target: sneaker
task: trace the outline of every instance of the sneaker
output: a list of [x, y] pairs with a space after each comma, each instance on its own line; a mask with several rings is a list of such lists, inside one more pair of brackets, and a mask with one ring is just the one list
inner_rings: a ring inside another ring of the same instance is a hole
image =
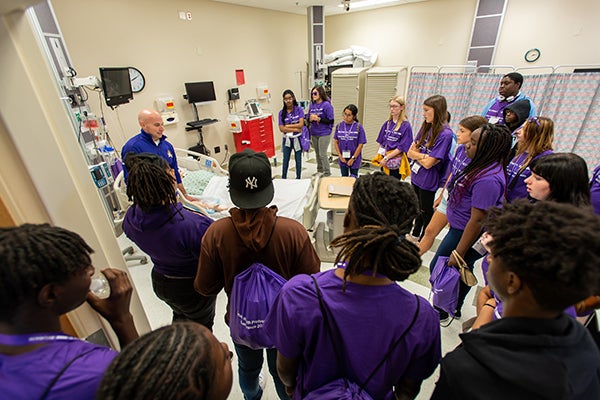
[[259, 386], [263, 392], [265, 390], [266, 384], [267, 382], [263, 372], [261, 371], [258, 378], [259, 384]]

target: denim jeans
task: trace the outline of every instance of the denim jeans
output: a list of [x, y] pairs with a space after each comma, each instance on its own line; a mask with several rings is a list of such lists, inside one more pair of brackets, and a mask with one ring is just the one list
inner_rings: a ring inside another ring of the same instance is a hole
[[194, 277], [184, 278], [173, 278], [167, 277], [159, 273], [152, 269], [151, 273], [153, 289], [157, 297], [166, 303], [173, 311], [173, 322], [180, 321], [193, 321], [201, 324], [211, 330], [214, 322], [215, 312], [216, 296], [204, 296], [198, 293], [194, 288]]
[[[449, 257], [458, 244], [464, 231], [462, 230], [450, 227], [449, 231], [440, 244], [435, 255], [430, 264], [430, 273], [432, 272], [439, 256], [444, 256]], [[467, 264], [468, 268], [472, 271], [474, 267], [474, 263], [483, 256], [473, 249], [471, 247], [465, 255], [464, 259]], [[457, 310], [461, 310], [462, 306], [467, 295], [471, 288], [461, 281], [459, 283], [459, 293], [458, 297]]]
[[326, 136], [312, 136], [311, 139], [312, 145], [315, 150], [316, 155], [317, 167], [317, 172], [323, 173], [324, 176], [330, 176], [331, 174], [330, 169], [328, 148], [331, 140], [331, 134]]
[[[262, 389], [260, 388], [258, 379], [263, 363], [264, 350], [255, 350], [243, 345], [234, 343], [234, 345], [238, 360], [238, 374], [240, 387], [244, 395], [244, 400], [259, 400], [262, 396]], [[277, 349], [266, 349], [267, 356], [267, 360], [269, 371], [275, 383], [275, 387], [278, 395], [281, 400], [289, 400], [289, 396], [286, 394], [285, 387], [279, 378], [276, 367]]]
[[357, 178], [358, 176], [359, 168], [353, 169], [355, 168], [351, 168], [346, 165], [340, 165], [341, 176], [349, 176], [349, 175]]
[[282, 144], [283, 159], [282, 168], [282, 178], [286, 180], [290, 159], [291, 153], [293, 150], [295, 155], [296, 171], [296, 179], [301, 179], [302, 165], [302, 150], [298, 151], [294, 151], [293, 148], [294, 143], [293, 141], [298, 139], [292, 139], [292, 146], [288, 147]]

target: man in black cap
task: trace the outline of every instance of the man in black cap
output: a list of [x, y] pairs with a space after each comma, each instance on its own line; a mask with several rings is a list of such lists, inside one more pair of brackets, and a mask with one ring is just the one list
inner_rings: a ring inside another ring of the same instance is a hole
[[[232, 155], [229, 164], [229, 189], [232, 202], [238, 207], [230, 209], [231, 217], [218, 220], [211, 225], [204, 235], [202, 242], [198, 270], [195, 280], [195, 289], [205, 296], [215, 296], [224, 288], [229, 300], [235, 277], [256, 262], [260, 262], [287, 280], [296, 275], [317, 273], [320, 269], [320, 261], [304, 227], [295, 220], [277, 215], [277, 206], [265, 207], [272, 201], [274, 194], [271, 166], [266, 155], [246, 148], [243, 152]], [[263, 363], [263, 350], [255, 350], [243, 345], [234, 343], [238, 361], [239, 384], [246, 400], [261, 399], [262, 390], [259, 384], [259, 376]], [[269, 370], [274, 380], [278, 396], [282, 399], [288, 399], [284, 386], [277, 374], [276, 363], [277, 349], [267, 349], [267, 358]], [[224, 321], [229, 325], [229, 303]]]

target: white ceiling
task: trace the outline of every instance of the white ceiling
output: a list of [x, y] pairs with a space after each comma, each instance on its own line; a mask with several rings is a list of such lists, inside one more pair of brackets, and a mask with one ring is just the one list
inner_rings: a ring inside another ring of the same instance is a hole
[[[243, 6], [267, 9], [297, 14], [306, 15], [308, 6], [316, 5], [323, 5], [325, 14], [327, 16], [345, 13], [344, 7], [339, 7], [343, 0], [210, 0], [213, 1], [227, 3]], [[346, 0], [350, 2], [350, 8], [349, 13], [384, 7], [395, 6], [410, 3], [427, 1], [429, 0], [374, 0], [382, 4], [360, 7], [353, 7], [353, 4], [357, 4], [365, 0]]]

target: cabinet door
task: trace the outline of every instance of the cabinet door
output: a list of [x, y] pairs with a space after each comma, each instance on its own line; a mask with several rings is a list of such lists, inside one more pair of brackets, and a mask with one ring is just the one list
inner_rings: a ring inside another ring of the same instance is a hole
[[251, 127], [252, 125], [248, 123], [253, 121], [246, 121], [242, 120], [241, 123], [242, 132], [238, 133], [233, 133], [234, 137], [234, 141], [236, 149], [236, 152], [240, 152], [247, 148], [252, 148]]

